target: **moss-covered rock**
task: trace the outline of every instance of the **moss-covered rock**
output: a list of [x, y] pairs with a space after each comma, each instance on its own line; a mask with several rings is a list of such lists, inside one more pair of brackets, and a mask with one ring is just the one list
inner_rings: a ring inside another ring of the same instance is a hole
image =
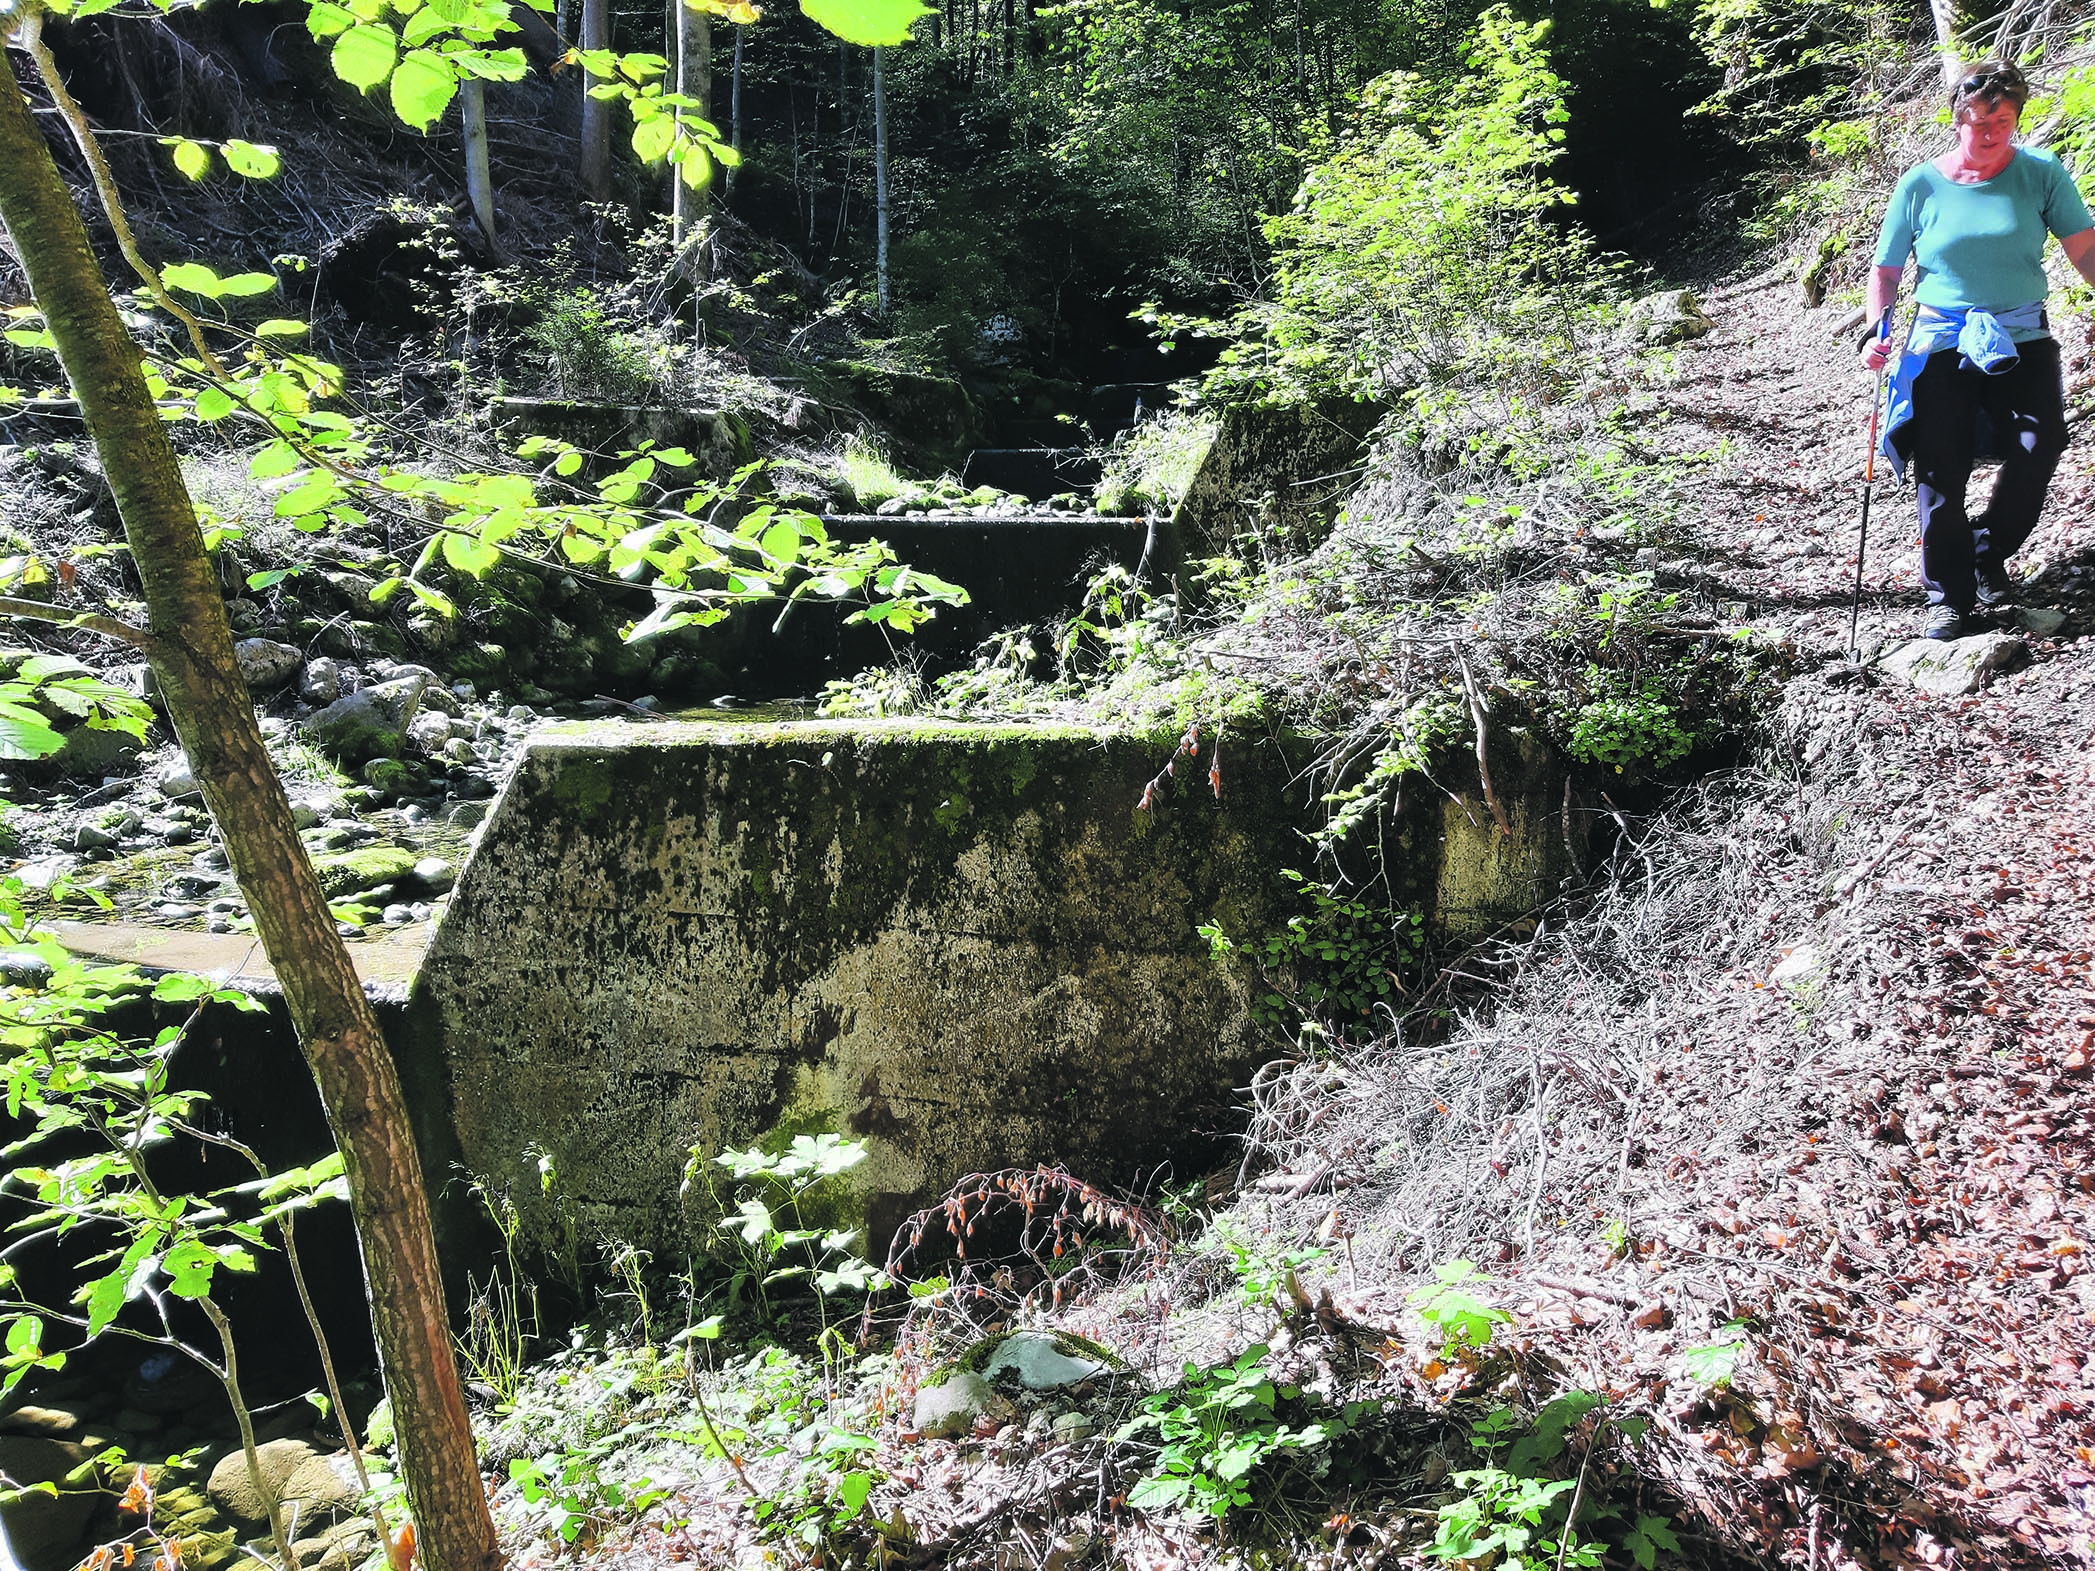
[[416, 853], [399, 847], [368, 847], [316, 857], [313, 864], [324, 893], [331, 899], [339, 899], [400, 880], [411, 873], [416, 861]]

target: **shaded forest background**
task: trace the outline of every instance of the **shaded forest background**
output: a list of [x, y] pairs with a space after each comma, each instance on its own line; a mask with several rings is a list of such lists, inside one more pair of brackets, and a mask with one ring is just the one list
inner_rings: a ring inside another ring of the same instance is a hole
[[[680, 402], [661, 365], [575, 347], [596, 329], [687, 323], [686, 339], [747, 356], [763, 341], [818, 357], [879, 343], [882, 363], [955, 371], [978, 384], [998, 442], [1096, 437], [1213, 360], [1213, 343], [1180, 336], [1172, 354], [1135, 314], [1221, 319], [1271, 290], [1276, 234], [1309, 173], [1361, 136], [1368, 85], [1406, 82], [1405, 113], [1431, 136], [1436, 115], [1462, 115], [1457, 87], [1473, 74], [1480, 5], [1383, 0], [1089, 0], [1047, 8], [1026, 0], [947, 0], [885, 57], [892, 309], [879, 312], [873, 51], [840, 42], [786, 5], [748, 26], [710, 20], [712, 118], [745, 158], [708, 193], [718, 232], [699, 269], [650, 229], [670, 207], [666, 171], [643, 166], [620, 133], [602, 202], [578, 178], [584, 83], [559, 57], [580, 22], [570, 0], [522, 34], [530, 75], [487, 88], [498, 217], [494, 246], [467, 219], [457, 107], [426, 137], [335, 78], [298, 5], [272, 2], [179, 11], [137, 29], [109, 17], [52, 28], [53, 47], [143, 209], [147, 250], [250, 268], [284, 258], [285, 291], [311, 290], [318, 345], [371, 370], [408, 339], [441, 341], [437, 364], [389, 368], [409, 401], [439, 391], [489, 325], [531, 328], [562, 392]], [[1828, 132], [1894, 83], [1905, 49], [1932, 34], [1925, 10], [1773, 0], [1530, 0], [1514, 7], [1556, 78], [1548, 222], [1661, 277], [1691, 278], [1793, 217], [1781, 194], [1811, 180]], [[267, 142], [285, 152], [281, 180], [186, 182], [158, 140], [168, 135]], [[612, 6], [613, 42], [622, 50], [663, 50], [670, 19], [655, 5]], [[452, 263], [486, 275], [520, 269], [462, 293]], [[614, 282], [639, 286], [633, 299], [569, 292]], [[1541, 128], [1544, 93], [1522, 111]]]

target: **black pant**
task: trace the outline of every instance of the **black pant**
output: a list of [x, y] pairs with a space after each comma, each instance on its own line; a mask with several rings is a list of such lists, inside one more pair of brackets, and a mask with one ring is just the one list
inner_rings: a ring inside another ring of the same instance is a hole
[[[1917, 483], [1921, 544], [1921, 576], [1930, 602], [1969, 611], [1974, 604], [1978, 569], [1997, 575], [2035, 529], [2049, 484], [2067, 445], [2059, 344], [2048, 338], [2020, 344], [2018, 361], [1997, 376], [1961, 366], [1954, 346], [1933, 353], [1913, 385], [1912, 451]], [[1982, 409], [1990, 420], [2001, 464], [1988, 507], [1975, 518], [1967, 514], [1965, 496], [1975, 458], [1974, 420]]]

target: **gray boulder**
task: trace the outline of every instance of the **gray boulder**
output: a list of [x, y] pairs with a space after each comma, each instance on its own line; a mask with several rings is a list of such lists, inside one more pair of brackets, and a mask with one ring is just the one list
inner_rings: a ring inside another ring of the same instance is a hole
[[1991, 632], [1955, 640], [1915, 639], [1886, 655], [1881, 666], [1889, 676], [1922, 692], [1937, 696], [1960, 696], [1980, 691], [1993, 676], [2019, 669], [2030, 661], [2030, 650], [2022, 640], [2003, 633]]
[[247, 1524], [266, 1522], [269, 1508], [263, 1490], [281, 1506], [296, 1503], [301, 1524], [316, 1524], [356, 1513], [360, 1496], [354, 1472], [346, 1453], [324, 1454], [307, 1441], [287, 1438], [268, 1442], [256, 1447], [261, 1489], [248, 1471], [244, 1452], [234, 1448], [213, 1467], [208, 1484], [210, 1498], [221, 1510]]
[[62, 1408], [25, 1405], [0, 1418], [0, 1432], [57, 1439], [67, 1438], [81, 1428], [81, 1419], [76, 1413]]
[[452, 734], [452, 723], [446, 714], [427, 708], [417, 713], [407, 729], [408, 739], [422, 752], [433, 755], [439, 755]]
[[304, 655], [297, 647], [258, 637], [241, 640], [235, 644], [235, 657], [243, 680], [252, 691], [268, 691], [280, 687], [297, 675], [304, 664]]
[[1005, 1371], [1015, 1372], [1022, 1387], [1034, 1391], [1054, 1390], [1077, 1385], [1110, 1371], [1108, 1363], [1084, 1354], [1080, 1346], [1068, 1346], [1052, 1333], [1018, 1332], [1006, 1337], [996, 1348], [983, 1373], [992, 1380]]
[[2042, 606], [2017, 606], [2011, 615], [2016, 625], [2040, 638], [2052, 638], [2063, 632], [2069, 620], [2066, 614], [2052, 607]]
[[34, 990], [42, 989], [50, 980], [53, 974], [53, 967], [47, 960], [32, 952], [24, 950], [0, 951], [0, 984]]
[[[86, 1463], [88, 1453], [83, 1447], [48, 1438], [23, 1436], [0, 1436], [0, 1520], [17, 1561], [25, 1565], [64, 1564], [103, 1497]], [[58, 1486], [55, 1494], [32, 1487], [40, 1483]]]
[[323, 707], [333, 703], [342, 696], [344, 678], [341, 664], [333, 658], [323, 656], [309, 661], [306, 665], [300, 691], [300, 698], [309, 705]]
[[964, 1438], [972, 1434], [980, 1421], [986, 1418], [998, 1421], [1012, 1413], [1011, 1404], [998, 1394], [984, 1377], [968, 1370], [952, 1374], [940, 1384], [919, 1390], [914, 1411], [915, 1426], [919, 1434], [931, 1438]]
[[1097, 1436], [1100, 1428], [1098, 1421], [1086, 1413], [1078, 1412], [1065, 1412], [1056, 1416], [1051, 1422], [1051, 1432], [1056, 1440], [1063, 1443], [1072, 1443]]
[[1649, 346], [1673, 344], [1701, 337], [1712, 331], [1715, 325], [1704, 312], [1697, 296], [1690, 290], [1678, 289], [1658, 292], [1635, 301], [1624, 315], [1624, 334], [1634, 342]]
[[310, 717], [305, 723], [306, 734], [317, 745], [348, 765], [375, 758], [397, 756], [403, 747], [405, 728], [411, 723], [427, 684], [426, 678], [412, 675], [347, 694]]

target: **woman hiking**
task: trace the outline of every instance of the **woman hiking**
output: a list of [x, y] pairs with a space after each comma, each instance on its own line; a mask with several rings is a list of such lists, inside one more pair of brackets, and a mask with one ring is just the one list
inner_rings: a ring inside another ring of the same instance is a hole
[[[2067, 444], [2060, 351], [2048, 327], [2043, 249], [2050, 234], [2082, 277], [2095, 285], [2095, 223], [2068, 173], [2054, 156], [2015, 145], [2020, 115], [2030, 91], [2016, 67], [1989, 61], [1974, 67], [1950, 93], [1955, 148], [1906, 172], [1895, 188], [1884, 219], [1868, 293], [1865, 362], [1877, 372], [1895, 352], [1879, 330], [1894, 308], [1905, 263], [1915, 258], [1917, 316], [1891, 377], [1883, 451], [1900, 475], [1909, 456], [1916, 470], [1927, 638], [1954, 639], [1976, 630], [1976, 617], [2005, 603], [2011, 589], [2006, 564], [2034, 530], [2052, 477]], [[1975, 461], [1996, 453], [2002, 463], [1987, 507], [1974, 518], [1966, 510], [1966, 489]]]

